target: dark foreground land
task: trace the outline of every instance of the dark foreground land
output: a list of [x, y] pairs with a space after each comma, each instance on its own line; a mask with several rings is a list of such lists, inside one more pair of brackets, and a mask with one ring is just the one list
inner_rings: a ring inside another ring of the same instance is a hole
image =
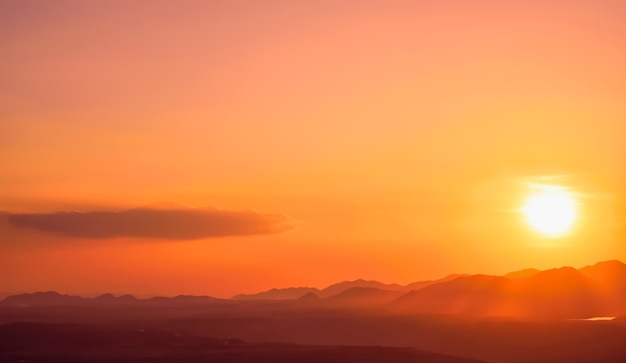
[[235, 363], [328, 362], [344, 363], [349, 362], [377, 363], [387, 362], [410, 363], [479, 363], [479, 361], [426, 352], [411, 348], [343, 346], [309, 346], [274, 343], [247, 343], [237, 339], [218, 339], [184, 334], [172, 329], [149, 330], [94, 327], [69, 324], [12, 323], [0, 326], [0, 361], [5, 362], [39, 362], [43, 363], [60, 362], [135, 363], [133, 362], [159, 363], [174, 362]]
[[398, 315], [379, 310], [357, 309], [322, 309], [297, 306], [284, 302], [232, 302], [192, 306], [139, 306], [133, 305], [101, 306], [50, 306], [30, 307], [8, 306], [0, 307], [0, 362], [24, 363], [31, 362], [238, 362], [391, 362], [450, 363], [454, 362], [535, 363], [609, 363], [626, 362], [626, 323], [621, 319], [610, 321], [513, 321], [486, 319], [470, 319], [457, 316], [413, 315]]

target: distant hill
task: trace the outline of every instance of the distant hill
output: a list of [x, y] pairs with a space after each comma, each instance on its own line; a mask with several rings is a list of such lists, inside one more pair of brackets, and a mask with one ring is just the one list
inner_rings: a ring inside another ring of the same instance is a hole
[[310, 287], [296, 287], [270, 290], [255, 294], [243, 294], [227, 300], [204, 296], [181, 295], [174, 297], [157, 297], [146, 299], [138, 299], [131, 295], [115, 296], [111, 294], [104, 294], [93, 299], [50, 292], [40, 292], [9, 296], [0, 302], [3, 306], [68, 306], [91, 305], [186, 306], [193, 307], [212, 306], [219, 303], [234, 309], [244, 303], [247, 308], [254, 306], [264, 309], [271, 309], [291, 307], [295, 309], [329, 308], [375, 308], [403, 314], [448, 314], [475, 317], [496, 317], [534, 319], [583, 319], [600, 316], [617, 316], [626, 315], [626, 265], [619, 261], [605, 261], [578, 269], [567, 267], [544, 270], [528, 269], [512, 272], [502, 276], [478, 275], [450, 275], [442, 279], [412, 283], [405, 286], [365, 280], [346, 281], [331, 285], [321, 290]]
[[448, 281], [464, 275], [457, 274], [447, 276], [441, 279], [415, 282], [404, 286], [397, 284], [387, 284], [372, 280], [366, 280], [360, 279], [349, 281], [345, 281], [333, 284], [321, 290], [316, 288], [306, 287], [272, 288], [274, 289], [252, 294], [240, 294], [233, 297], [236, 300], [269, 300], [292, 299], [297, 299], [309, 293], [313, 293], [321, 298], [327, 298], [341, 293], [352, 288], [370, 288], [388, 291], [402, 291], [406, 292], [419, 289], [439, 282]]
[[289, 300], [294, 299], [298, 299], [305, 295], [309, 293], [313, 293], [317, 295], [321, 292], [317, 288], [305, 287], [292, 287], [288, 288], [276, 288], [266, 291], [258, 293], [252, 294], [240, 294], [233, 297], [234, 300], [282, 300], [284, 299]]
[[78, 296], [63, 295], [53, 291], [46, 292], [27, 293], [18, 295], [12, 295], [3, 299], [1, 303], [7, 305], [33, 306], [44, 305], [73, 305], [85, 303], [89, 299]]
[[312, 293], [321, 298], [325, 298], [338, 294], [354, 287], [365, 288], [372, 288], [391, 291], [402, 291], [405, 287], [395, 284], [386, 284], [376, 281], [371, 281], [359, 279], [359, 280], [340, 282], [329, 286], [321, 290], [316, 288], [306, 287], [277, 288], [253, 294], [240, 294], [233, 297], [234, 300], [265, 300], [298, 299], [307, 294]]
[[320, 293], [320, 297], [329, 297], [340, 293], [353, 288], [370, 288], [388, 291], [403, 291], [403, 286], [396, 284], [387, 284], [376, 281], [359, 279], [352, 281], [345, 281], [331, 285], [323, 289]]
[[320, 300], [319, 296], [313, 292], [309, 292], [299, 298], [298, 300], [302, 302], [315, 302]]
[[372, 287], [352, 287], [335, 295], [326, 298], [324, 302], [337, 306], [364, 307], [372, 307], [381, 306], [392, 301], [402, 295], [403, 291], [395, 291], [383, 290]]
[[611, 260], [597, 263], [593, 265], [584, 267], [578, 270], [583, 274], [603, 283], [610, 288], [622, 289], [626, 288], [626, 264], [616, 260]]
[[394, 300], [389, 306], [394, 311], [418, 313], [440, 313], [473, 316], [540, 318], [588, 318], [596, 316], [616, 316], [626, 312], [626, 265], [618, 261], [608, 261], [578, 270], [571, 267], [566, 267], [536, 272], [531, 270], [500, 276], [477, 275], [461, 277], [450, 281], [433, 284], [422, 289], [410, 292]]
[[218, 302], [224, 300], [206, 296], [201, 296], [181, 295], [174, 297], [155, 297], [147, 299], [139, 299], [132, 295], [128, 295], [115, 296], [109, 293], [103, 294], [93, 298], [88, 298], [77, 296], [59, 294], [58, 292], [48, 291], [50, 292], [39, 292], [22, 294], [9, 296], [0, 301], [0, 305], [32, 307], [41, 306], [72, 306], [95, 305], [194, 305]]
[[526, 268], [528, 269], [524, 269], [508, 273], [503, 276], [511, 279], [524, 278], [532, 276], [540, 272], [541, 271], [533, 268]]
[[411, 283], [403, 287], [403, 290], [408, 292], [409, 291], [418, 290], [431, 285], [438, 283], [449, 281], [451, 281], [460, 277], [467, 276], [469, 276], [466, 274], [452, 274], [440, 279], [434, 280], [419, 281], [417, 282]]
[[508, 280], [504, 277], [481, 275], [474, 275], [456, 278], [456, 279], [430, 285], [418, 290], [411, 291], [394, 300], [389, 306], [392, 310], [416, 313], [429, 313], [475, 315], [484, 315], [494, 309], [500, 303], [499, 298]]

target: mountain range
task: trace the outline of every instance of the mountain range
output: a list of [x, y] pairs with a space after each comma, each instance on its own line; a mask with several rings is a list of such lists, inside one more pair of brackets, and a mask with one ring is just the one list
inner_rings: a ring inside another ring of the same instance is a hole
[[269, 300], [292, 299], [297, 299], [308, 293], [312, 293], [321, 298], [327, 298], [341, 293], [352, 288], [362, 288], [375, 289], [387, 291], [406, 292], [417, 290], [430, 285], [455, 279], [466, 274], [453, 274], [437, 280], [418, 281], [407, 285], [391, 284], [387, 284], [377, 281], [360, 279], [351, 281], [345, 281], [333, 284], [321, 290], [316, 288], [308, 287], [292, 287], [279, 289], [275, 288], [270, 290], [252, 294], [240, 294], [233, 297], [236, 300]]
[[415, 313], [432, 313], [487, 317], [559, 318], [577, 318], [581, 319], [602, 316], [616, 316], [626, 313], [626, 265], [619, 261], [606, 261], [579, 269], [565, 267], [541, 271], [525, 271], [499, 276], [477, 275], [463, 276], [453, 280], [432, 285], [405, 294], [392, 302], [391, 310]]
[[477, 317], [503, 317], [533, 319], [583, 319], [602, 316], [618, 316], [626, 314], [626, 264], [616, 260], [601, 262], [578, 269], [567, 267], [544, 270], [528, 269], [512, 272], [502, 276], [480, 275], [451, 275], [438, 280], [416, 282], [408, 285], [386, 284], [376, 281], [357, 280], [340, 282], [321, 289], [306, 287], [294, 287], [283, 289], [274, 289], [254, 294], [236, 296], [231, 299], [220, 299], [207, 296], [182, 295], [174, 297], [155, 297], [147, 299], [138, 299], [131, 295], [117, 296], [106, 294], [93, 298], [64, 295], [54, 292], [40, 292], [9, 296], [1, 301], [0, 305], [19, 306], [123, 304], [171, 305], [178, 306], [217, 304], [228, 305], [259, 302], [287, 304], [294, 307], [315, 308], [374, 308], [400, 314], [444, 314]]

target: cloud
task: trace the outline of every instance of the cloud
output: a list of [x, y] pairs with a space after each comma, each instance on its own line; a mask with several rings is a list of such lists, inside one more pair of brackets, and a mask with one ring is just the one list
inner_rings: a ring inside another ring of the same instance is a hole
[[215, 209], [199, 209], [185, 208], [167, 209], [138, 208], [122, 211], [78, 212], [61, 212], [37, 214], [9, 214], [8, 219], [9, 223], [16, 227], [26, 228], [68, 237], [102, 239], [122, 237], [165, 239], [172, 240], [190, 240], [216, 237], [273, 234], [284, 232], [292, 228], [287, 217], [277, 214], [263, 214], [252, 211], [230, 211]]

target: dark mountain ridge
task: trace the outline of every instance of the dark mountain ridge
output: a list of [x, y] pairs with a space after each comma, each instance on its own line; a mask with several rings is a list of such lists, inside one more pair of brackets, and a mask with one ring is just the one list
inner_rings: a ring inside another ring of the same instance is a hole
[[273, 289], [259, 294], [239, 295], [231, 299], [220, 299], [207, 296], [182, 295], [174, 297], [158, 297], [139, 299], [131, 295], [115, 296], [111, 294], [104, 294], [94, 298], [66, 295], [55, 292], [40, 292], [9, 296], [0, 302], [0, 306], [118, 305], [175, 306], [199, 306], [220, 304], [230, 306], [246, 303], [263, 309], [302, 308], [379, 308], [402, 314], [446, 314], [476, 317], [496, 317], [550, 319], [583, 319], [598, 316], [617, 316], [626, 314], [626, 264], [614, 260], [601, 262], [581, 268], [563, 267], [543, 271], [527, 269], [500, 276], [482, 275], [451, 275], [442, 279], [411, 284], [404, 286], [364, 280], [346, 281], [331, 285], [322, 290], [308, 287], [298, 287], [283, 289]]
[[459, 315], [485, 317], [552, 318], [589, 318], [597, 316], [617, 316], [626, 313], [625, 303], [626, 299], [626, 265], [618, 261], [605, 261], [578, 270], [571, 267], [565, 267], [529, 273], [524, 277], [519, 274], [500, 276], [474, 275], [462, 277], [449, 281], [436, 284], [410, 292], [393, 301], [389, 306], [394, 311], [418, 313], [441, 313]]

